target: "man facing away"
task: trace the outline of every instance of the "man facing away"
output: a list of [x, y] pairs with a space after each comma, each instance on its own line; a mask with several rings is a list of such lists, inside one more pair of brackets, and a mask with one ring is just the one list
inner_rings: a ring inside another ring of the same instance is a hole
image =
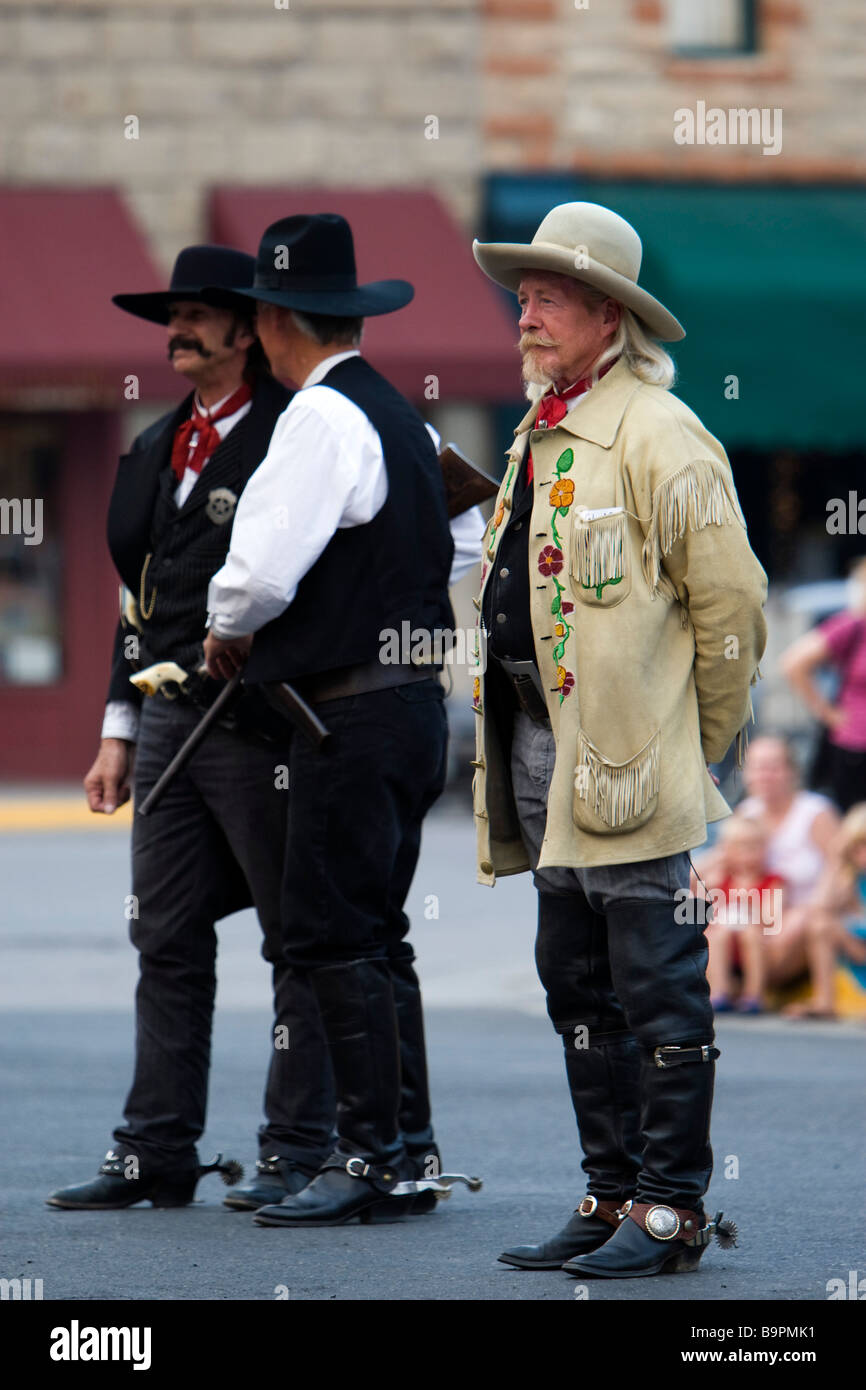
[[400, 978], [411, 983], [414, 1015], [422, 1019], [403, 906], [417, 863], [423, 818], [444, 787], [446, 734], [442, 689], [431, 667], [383, 661], [384, 634], [405, 630], [435, 635], [454, 626], [447, 588], [452, 550], [441, 470], [429, 435], [418, 413], [357, 351], [364, 317], [394, 311], [410, 300], [413, 288], [401, 280], [358, 285], [350, 227], [335, 213], [284, 218], [267, 229], [260, 246], [253, 289], [259, 335], [277, 375], [303, 384], [278, 423], [267, 457], [241, 500], [228, 558], [209, 586], [210, 633], [204, 646], [210, 672], [225, 677], [242, 668], [247, 682], [289, 682], [322, 718], [331, 738], [318, 749], [294, 733], [288, 761], [289, 805], [282, 897], [285, 960], [318, 1000], [333, 1067], [337, 1100], [337, 1136], [333, 1150], [307, 1188], [257, 1212], [261, 1225], [333, 1225], [402, 1210], [417, 1178], [435, 1180], [435, 1167], [419, 1175], [413, 1134], [401, 1123]]

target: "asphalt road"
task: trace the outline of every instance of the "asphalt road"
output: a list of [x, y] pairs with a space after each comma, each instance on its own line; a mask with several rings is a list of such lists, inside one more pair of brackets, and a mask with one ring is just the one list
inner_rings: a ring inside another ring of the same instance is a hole
[[[94, 1175], [119, 1115], [131, 1068], [131, 1004], [136, 959], [125, 938], [126, 838], [122, 831], [8, 834], [0, 842], [2, 894], [0, 1008], [2, 1076], [0, 1278], [43, 1279], [44, 1299], [99, 1300], [574, 1300], [576, 1283], [563, 1273], [518, 1272], [496, 1262], [507, 1244], [542, 1238], [560, 1227], [582, 1195], [580, 1154], [564, 1081], [560, 1046], [547, 1022], [532, 966], [532, 890], [524, 877], [488, 891], [473, 883], [471, 823], [453, 810], [431, 818], [410, 907], [428, 1006], [429, 1045], [438, 1136], [446, 1164], [485, 1179], [479, 1195], [460, 1189], [432, 1215], [388, 1225], [299, 1231], [265, 1229], [220, 1205], [224, 1190], [215, 1176], [202, 1181], [199, 1202], [182, 1210], [70, 1213], [44, 1206], [48, 1191]], [[717, 1165], [707, 1204], [736, 1219], [742, 1236], [737, 1250], [709, 1249], [697, 1274], [587, 1284], [589, 1301], [826, 1300], [828, 1280], [866, 1272], [863, 1211], [864, 1137], [863, 1071], [866, 1030], [857, 1025], [792, 1025], [774, 1019], [724, 1019], [719, 1024], [720, 1059], [713, 1133]], [[209, 1123], [201, 1156], [222, 1150], [251, 1166], [269, 1040], [268, 971], [257, 955], [255, 918], [245, 913], [224, 923]]]

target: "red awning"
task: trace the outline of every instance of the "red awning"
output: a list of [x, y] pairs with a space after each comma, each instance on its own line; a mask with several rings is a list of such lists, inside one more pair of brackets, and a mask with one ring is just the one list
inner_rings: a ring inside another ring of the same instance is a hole
[[302, 212], [337, 212], [349, 220], [354, 236], [358, 276], [361, 282], [392, 278], [406, 279], [415, 286], [415, 299], [403, 310], [367, 321], [364, 337], [364, 355], [409, 398], [423, 402], [428, 378], [437, 377], [439, 401], [512, 402], [520, 394], [519, 359], [515, 350], [517, 331], [498, 290], [485, 278], [473, 259], [470, 242], [435, 195], [421, 191], [353, 191], [325, 188], [274, 188], [224, 187], [212, 193], [210, 235], [212, 240], [255, 253], [264, 229], [277, 219]]
[[167, 282], [152, 262], [144, 240], [118, 194], [110, 190], [2, 188], [0, 200], [0, 404], [20, 408], [122, 407], [132, 397], [125, 393], [127, 377], [137, 376], [140, 400], [177, 396], [177, 381], [166, 360], [162, 331], [121, 311], [109, 302], [115, 292], [162, 289]]

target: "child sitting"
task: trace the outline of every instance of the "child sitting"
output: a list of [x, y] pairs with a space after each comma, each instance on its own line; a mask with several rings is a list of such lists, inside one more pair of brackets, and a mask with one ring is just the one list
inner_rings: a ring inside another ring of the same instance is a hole
[[[746, 1014], [763, 1013], [766, 975], [765, 960], [767, 938], [779, 931], [781, 923], [783, 879], [768, 871], [766, 862], [768, 839], [767, 829], [760, 820], [735, 814], [723, 824], [719, 839], [719, 876], [710, 887], [710, 900], [713, 906], [712, 920], [706, 931], [709, 948], [708, 980], [715, 1012], [737, 1011]], [[734, 1000], [736, 968], [741, 971], [742, 981], [738, 997]]]

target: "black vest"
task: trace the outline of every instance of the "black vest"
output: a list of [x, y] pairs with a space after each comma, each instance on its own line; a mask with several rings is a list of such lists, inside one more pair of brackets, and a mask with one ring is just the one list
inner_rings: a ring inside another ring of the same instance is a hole
[[527, 460], [525, 456], [514, 489], [512, 510], [497, 550], [495, 568], [485, 587], [482, 617], [488, 636], [489, 651], [495, 657], [517, 661], [536, 660], [530, 609], [529, 545], [534, 491], [527, 479]]
[[142, 668], [161, 660], [174, 660], [185, 669], [192, 670], [201, 662], [208, 584], [214, 573], [224, 565], [230, 542], [234, 509], [243, 485], [241, 466], [243, 442], [248, 426], [248, 416], [241, 420], [214, 450], [183, 507], [179, 508], [173, 498], [179, 481], [170, 467], [162, 471], [151, 525], [149, 562], [139, 587], [139, 609], [143, 624], [140, 646]]
[[250, 411], [214, 450], [181, 509], [173, 500], [178, 481], [169, 464], [175, 430], [189, 415], [192, 396], [144, 432], [121, 462], [109, 512], [108, 537], [116, 567], [139, 604], [143, 630], [138, 640], [138, 659], [132, 666], [123, 658], [124, 633], [117, 636], [108, 698], [138, 702], [138, 693], [127, 679], [132, 670], [170, 659], [190, 671], [201, 662], [207, 612], [206, 599], [210, 578], [224, 564], [231, 537], [235, 501], [266, 453], [275, 422], [293, 394], [266, 375], [257, 381]]
[[[453, 629], [454, 619], [447, 590], [453, 553], [441, 468], [430, 435], [415, 408], [363, 359], [355, 356], [333, 366], [322, 383], [349, 398], [368, 418], [381, 438], [389, 490], [383, 506], [370, 523], [338, 530], [300, 583], [295, 598], [285, 611], [256, 633], [244, 678], [251, 683], [287, 680], [374, 660], [381, 654], [384, 630], [415, 632]], [[327, 459], [322, 460], [322, 488], [327, 487]]]

